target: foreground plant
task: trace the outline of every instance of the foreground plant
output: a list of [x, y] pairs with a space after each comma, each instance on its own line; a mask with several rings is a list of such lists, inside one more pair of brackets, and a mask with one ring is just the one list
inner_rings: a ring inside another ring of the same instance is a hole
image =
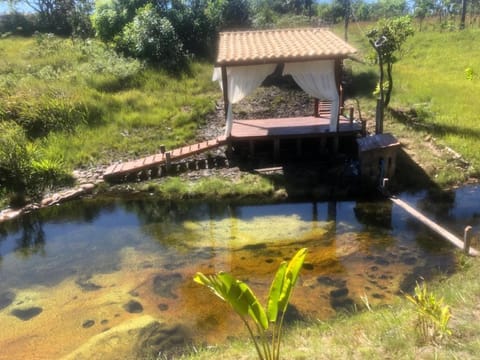
[[415, 305], [418, 314], [417, 327], [419, 335], [421, 341], [425, 343], [432, 341], [440, 340], [444, 337], [451, 334], [451, 331], [448, 326], [451, 315], [450, 309], [448, 305], [444, 305], [443, 298], [438, 299], [435, 295], [427, 290], [427, 286], [424, 282], [420, 285], [418, 282], [414, 290], [414, 296], [406, 295], [406, 298]]
[[[235, 312], [239, 315], [246, 326], [253, 341], [260, 360], [278, 360], [280, 356], [281, 331], [287, 307], [307, 252], [307, 248], [301, 248], [289, 262], [282, 262], [272, 282], [268, 296], [266, 309], [262, 306], [253, 292], [248, 285], [225, 272], [211, 275], [205, 275], [199, 272], [194, 276], [194, 281], [209, 288], [217, 296], [231, 305]], [[257, 338], [248, 320], [248, 316], [252, 319], [257, 332]], [[269, 336], [269, 329], [271, 329], [271, 335]]]

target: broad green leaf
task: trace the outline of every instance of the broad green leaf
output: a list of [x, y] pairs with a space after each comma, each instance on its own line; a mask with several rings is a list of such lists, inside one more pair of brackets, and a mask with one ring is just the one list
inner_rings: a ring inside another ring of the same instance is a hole
[[209, 288], [213, 293], [231, 305], [234, 310], [242, 317], [248, 315], [258, 324], [264, 329], [268, 329], [268, 321], [265, 311], [252, 291], [245, 283], [236, 279], [228, 273], [220, 272], [219, 274], [206, 276], [198, 272], [194, 278], [194, 281]]
[[270, 322], [276, 322], [278, 314], [278, 303], [283, 286], [286, 271], [287, 267], [287, 262], [282, 262], [272, 282], [269, 292], [267, 302], [267, 317]]
[[288, 264], [286, 271], [281, 293], [279, 298], [278, 305], [280, 311], [285, 312], [287, 308], [294, 287], [298, 278], [299, 273], [303, 265], [304, 260], [307, 252], [307, 248], [302, 248], [293, 257]]

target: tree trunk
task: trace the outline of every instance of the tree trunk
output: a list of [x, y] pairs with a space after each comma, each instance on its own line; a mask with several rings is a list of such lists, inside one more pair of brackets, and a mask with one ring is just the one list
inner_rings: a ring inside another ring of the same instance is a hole
[[384, 100], [384, 106], [385, 108], [388, 107], [391, 97], [391, 95], [393, 87], [393, 77], [392, 75], [393, 65], [392, 63], [388, 63], [387, 66], [387, 77], [388, 85]]
[[465, 22], [467, 6], [467, 0], [462, 0], [461, 18], [460, 23], [460, 28], [462, 31], [465, 27]]
[[345, 0], [344, 7], [344, 40], [347, 41], [348, 41], [348, 30], [350, 14], [350, 0]]

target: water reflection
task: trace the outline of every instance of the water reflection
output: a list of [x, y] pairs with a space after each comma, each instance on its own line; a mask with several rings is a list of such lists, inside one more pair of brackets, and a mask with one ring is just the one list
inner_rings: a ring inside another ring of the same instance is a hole
[[[263, 297], [280, 260], [288, 260], [301, 246], [309, 249], [299, 285], [294, 294], [290, 319], [322, 319], [361, 304], [360, 297], [367, 295], [372, 305], [388, 303], [402, 290], [411, 288], [418, 277], [453, 271], [455, 266], [451, 247], [389, 202], [357, 201], [269, 204], [257, 205], [188, 202], [174, 203], [148, 199], [102, 199], [74, 202], [40, 211], [0, 226], [0, 320], [5, 328], [14, 329], [7, 334], [0, 332], [0, 348], [17, 358], [28, 357], [36, 350], [54, 358], [64, 355], [96, 335], [147, 314], [174, 328], [190, 328], [195, 335], [195, 341], [218, 342], [230, 335], [237, 334], [241, 325], [227, 307], [191, 280], [196, 271], [207, 273], [222, 270], [230, 271], [249, 284]], [[447, 198], [447, 205], [440, 205], [440, 198], [424, 193], [403, 196], [408, 202], [423, 207], [456, 229], [471, 223], [477, 230], [480, 223], [480, 192], [477, 187], [463, 188]], [[28, 320], [19, 321], [17, 314], [29, 314]]]

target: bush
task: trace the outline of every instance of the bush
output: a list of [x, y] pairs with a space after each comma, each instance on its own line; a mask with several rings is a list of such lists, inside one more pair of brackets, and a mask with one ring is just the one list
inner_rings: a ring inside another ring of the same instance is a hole
[[95, 12], [92, 17], [92, 24], [96, 34], [102, 41], [109, 42], [113, 40], [116, 35], [120, 33], [125, 25], [128, 21], [115, 1], [96, 1]]
[[0, 186], [14, 192], [25, 192], [28, 181], [29, 182], [31, 173], [30, 162], [30, 153], [27, 146], [27, 139], [22, 128], [15, 123], [2, 121], [0, 124], [0, 132], [2, 135], [0, 138]]
[[40, 198], [45, 188], [74, 182], [71, 175], [66, 171], [60, 158], [54, 159], [42, 159], [40, 150], [34, 145], [29, 143], [23, 129], [18, 125], [12, 122], [0, 121], [0, 133], [3, 135], [0, 138], [0, 186], [5, 192], [10, 193], [11, 205], [23, 205], [27, 196], [33, 199]]
[[0, 120], [4, 120], [13, 121], [22, 127], [25, 131], [27, 136], [31, 139], [43, 137], [54, 131], [73, 132], [78, 125], [92, 123], [98, 120], [101, 116], [101, 109], [91, 102], [87, 104], [81, 100], [77, 100], [75, 94], [67, 94], [57, 89], [22, 89], [11, 96], [4, 98], [0, 98], [0, 105], [3, 109], [3, 114], [0, 114]]
[[187, 57], [183, 50], [183, 46], [169, 20], [159, 15], [159, 14], [151, 4], [147, 5], [139, 9], [133, 21], [126, 25], [120, 37], [117, 41], [118, 48], [127, 54], [133, 56], [151, 61], [171, 70], [178, 70], [184, 67], [187, 62]]
[[0, 18], [0, 33], [8, 33], [16, 35], [29, 36], [33, 34], [35, 30], [35, 26], [36, 20], [34, 15], [18, 13], [19, 12], [13, 12], [13, 13], [1, 15]]

